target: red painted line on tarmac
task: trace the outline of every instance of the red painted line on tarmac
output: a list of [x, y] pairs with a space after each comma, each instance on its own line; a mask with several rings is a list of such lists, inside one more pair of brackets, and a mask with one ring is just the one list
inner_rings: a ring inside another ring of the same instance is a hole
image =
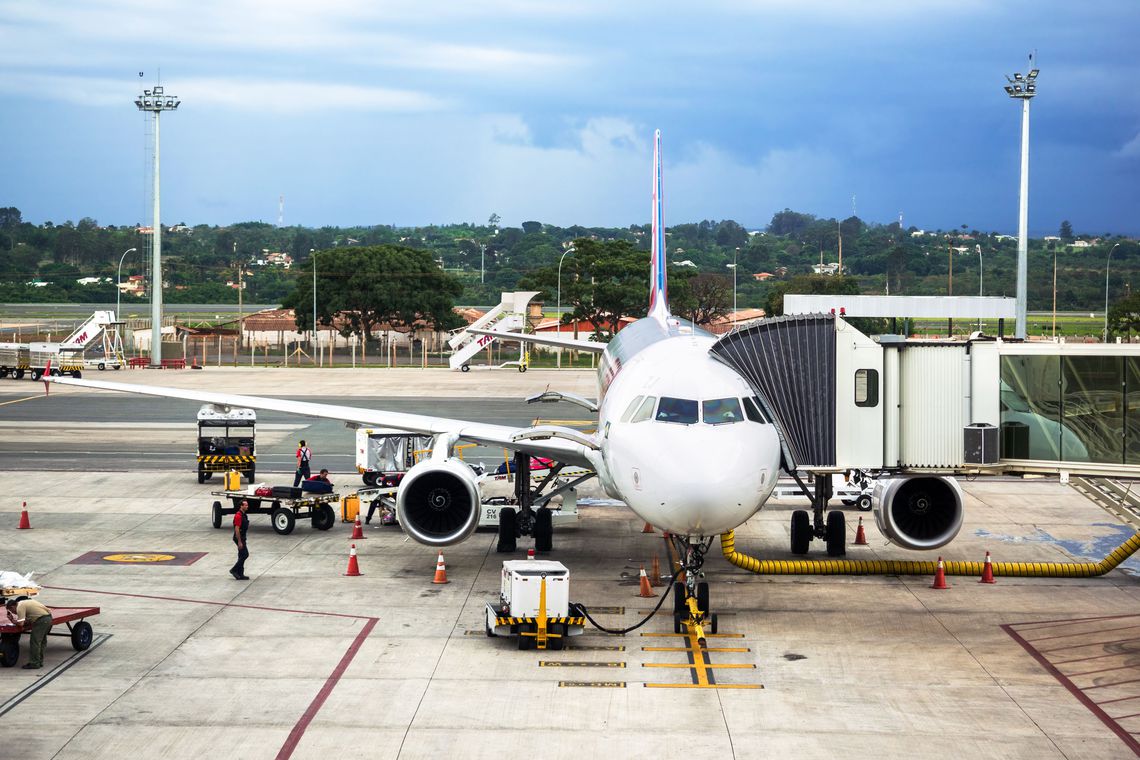
[[1068, 638], [1076, 636], [1086, 636], [1124, 630], [1130, 630], [1140, 628], [1140, 624], [1136, 624], [1117, 628], [1103, 629], [1062, 634], [1055, 636], [1042, 637], [1032, 639], [1031, 641], [1035, 646], [1038, 642], [1063, 638]]
[[49, 586], [43, 586], [47, 589], [116, 596], [209, 605], [299, 614], [340, 617], [352, 619], [371, 620], [375, 619], [368, 616], [341, 613], [303, 610], [233, 603], [229, 602], [143, 594]]
[[1097, 703], [1101, 705], [1107, 704], [1111, 704], [1115, 703], [1140, 699], [1140, 696], [1134, 696], [1129, 696], [1113, 699], [1107, 700], [1103, 700]]
[[1140, 679], [1131, 679], [1122, 681], [1104, 684], [1100, 684], [1087, 687], [1081, 687], [1083, 691], [1089, 691], [1094, 689], [1105, 688], [1126, 684], [1140, 682]]
[[364, 641], [378, 622], [378, 618], [368, 618], [366, 623], [323, 686], [300, 719], [295, 725], [276, 756], [276, 760], [288, 760], [291, 756], [310, 723], [322, 706], [356, 655]]
[[1100, 673], [1118, 670], [1136, 669], [1140, 667], [1137, 665], [1122, 665], [1118, 666], [1091, 671], [1077, 673], [1067, 674], [1067, 677], [1072, 678], [1076, 678]]
[[1137, 617], [1133, 614], [1122, 615], [1100, 616], [1087, 618], [1059, 620], [1037, 621], [1032, 623], [1014, 624], [1019, 630], [1024, 631], [1037, 630], [1048, 627], [1059, 625], [1079, 623], [1095, 621], [1119, 619]]
[[1091, 641], [1083, 643], [1067, 645], [1065, 646], [1039, 650], [1045, 653], [1055, 652], [1091, 646], [1100, 646], [1131, 642], [1140, 642], [1137, 637], [1133, 636], [1128, 638], [1105, 641]]
[[1140, 757], [1140, 743], [1131, 734], [1122, 727], [1094, 701], [1078, 688], [1065, 676], [1039, 651], [1034, 647], [1015, 630], [1013, 625], [1003, 624], [1001, 628], [1026, 650], [1025, 651], [1056, 679], [1082, 704], [1088, 709], [1107, 727], [1132, 751], [1135, 756]]
[[1058, 666], [1106, 658], [1107, 657], [1124, 657], [1135, 653], [1132, 652], [1120, 652], [1118, 653], [1110, 653], [1069, 660], [1060, 661], [1055, 663]]

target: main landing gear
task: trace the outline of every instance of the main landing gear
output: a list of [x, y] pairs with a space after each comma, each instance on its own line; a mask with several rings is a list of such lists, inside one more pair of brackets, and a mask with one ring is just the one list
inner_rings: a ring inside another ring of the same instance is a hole
[[[531, 488], [530, 454], [517, 452], [514, 456], [515, 489], [514, 500], [518, 507], [502, 507], [499, 512], [498, 540], [496, 549], [497, 553], [511, 553], [517, 550], [517, 538], [521, 536], [534, 536], [535, 551], [545, 553], [553, 550], [553, 512], [544, 505], [550, 494], [543, 496], [542, 491], [553, 482], [562, 465], [557, 463], [535, 488]], [[534, 501], [541, 496], [542, 507], [533, 508]]]
[[718, 616], [710, 611], [709, 584], [702, 580], [704, 557], [715, 537], [683, 537], [670, 534], [670, 539], [680, 559], [681, 571], [684, 575], [684, 581], [673, 583], [674, 604], [673, 617], [675, 633], [680, 634], [687, 630], [696, 637], [699, 646], [704, 647], [706, 643], [706, 632], [713, 634], [718, 633]]
[[833, 494], [831, 477], [827, 475], [817, 475], [815, 479], [815, 491], [812, 497], [812, 515], [806, 510], [795, 510], [791, 517], [790, 544], [791, 553], [799, 555], [807, 554], [811, 541], [817, 537], [825, 541], [827, 555], [831, 557], [840, 557], [845, 555], [846, 530], [844, 514], [840, 511], [832, 511], [825, 516], [826, 507]]

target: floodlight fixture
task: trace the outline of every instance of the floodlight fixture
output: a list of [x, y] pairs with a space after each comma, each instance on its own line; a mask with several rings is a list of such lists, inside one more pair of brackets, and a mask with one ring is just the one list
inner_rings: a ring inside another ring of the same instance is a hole
[[1004, 88], [1007, 93], [1011, 96], [1015, 95], [1014, 94], [1014, 90], [1012, 86], [1006, 85]]
[[1033, 68], [1028, 75], [1028, 79], [1031, 80], [1035, 79], [1039, 73], [1039, 69]]

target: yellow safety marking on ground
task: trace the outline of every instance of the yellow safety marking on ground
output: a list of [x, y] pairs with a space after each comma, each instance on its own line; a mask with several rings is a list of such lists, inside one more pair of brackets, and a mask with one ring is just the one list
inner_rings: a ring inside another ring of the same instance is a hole
[[764, 686], [760, 684], [714, 684], [703, 685], [697, 684], [674, 684], [652, 683], [645, 683], [643, 687], [650, 688], [670, 688], [687, 689], [698, 688], [721, 689], [764, 689]]
[[727, 664], [703, 663], [698, 661], [694, 663], [643, 663], [642, 666], [649, 668], [680, 668], [697, 670], [698, 671], [706, 669], [755, 669], [755, 664]]
[[112, 562], [135, 563], [160, 562], [165, 562], [175, 559], [175, 555], [165, 554], [141, 553], [133, 553], [129, 554], [113, 554], [102, 556], [103, 560]]
[[[720, 648], [714, 647], [706, 647], [703, 651], [712, 652], [746, 653], [752, 650], [747, 647], [724, 647]], [[642, 647], [642, 651], [653, 652], [687, 652], [692, 651], [687, 647]]]
[[627, 647], [623, 646], [586, 645], [568, 644], [565, 648], [578, 651], [625, 651]]
[[558, 681], [559, 687], [582, 687], [605, 688], [626, 688], [626, 682], [618, 681]]
[[0, 406], [17, 403], [30, 400], [39, 398], [43, 398], [43, 396], [37, 395], [38, 396], [27, 397], [0, 402]]
[[627, 663], [621, 662], [603, 662], [581, 661], [539, 661], [539, 667], [589, 667], [612, 668], [625, 668]]

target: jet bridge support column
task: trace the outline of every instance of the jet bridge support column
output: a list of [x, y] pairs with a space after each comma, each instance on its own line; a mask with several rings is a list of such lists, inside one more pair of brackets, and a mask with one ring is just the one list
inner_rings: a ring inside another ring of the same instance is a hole
[[833, 495], [833, 487], [831, 475], [817, 473], [815, 477], [815, 492], [812, 500], [813, 512], [813, 534], [819, 538], [827, 538], [825, 519], [825, 511], [829, 502]]

